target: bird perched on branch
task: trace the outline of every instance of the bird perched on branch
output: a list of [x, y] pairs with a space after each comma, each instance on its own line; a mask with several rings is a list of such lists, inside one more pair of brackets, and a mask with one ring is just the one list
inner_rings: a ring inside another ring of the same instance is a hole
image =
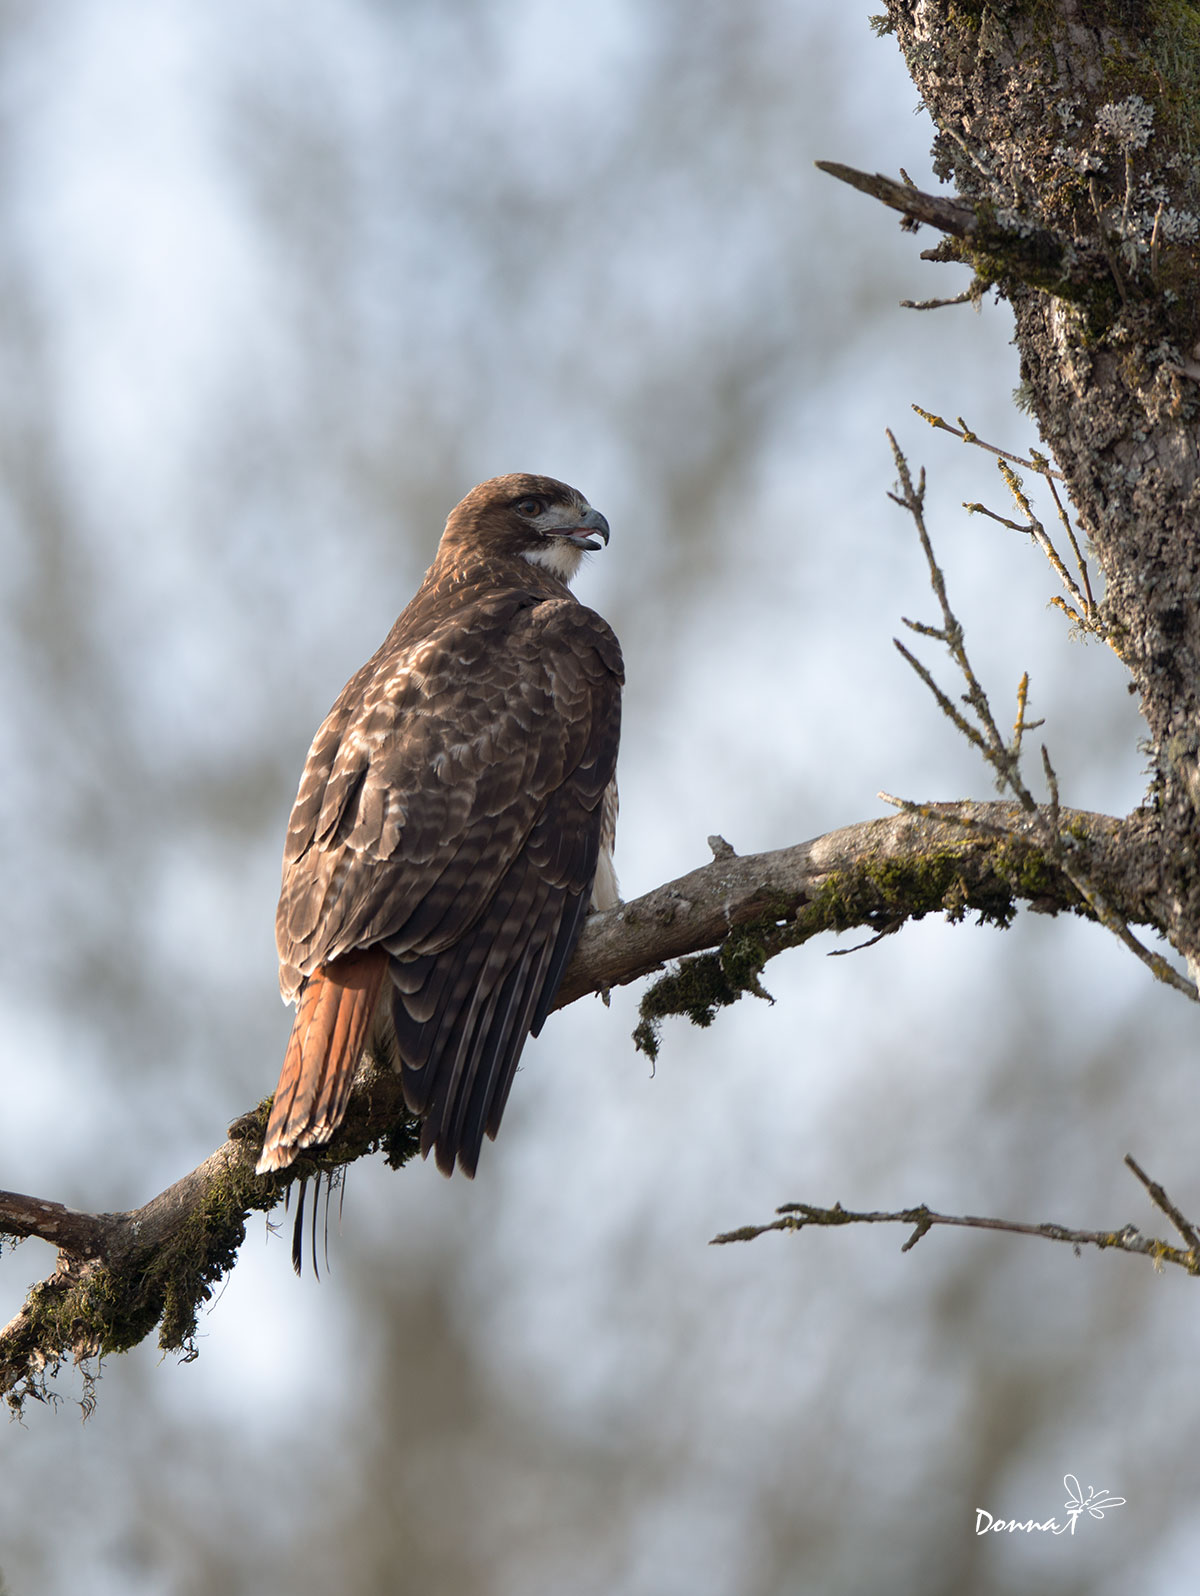
[[330, 1140], [343, 1117], [364, 1049], [400, 1070], [407, 1107], [422, 1120], [421, 1145], [442, 1171], [474, 1174], [484, 1133], [495, 1137], [526, 1037], [540, 1032], [589, 910], [618, 902], [612, 855], [617, 806], [615, 778], [623, 668], [619, 645], [608, 623], [573, 597], [568, 586], [584, 555], [609, 541], [608, 521], [575, 490], [548, 477], [515, 473], [479, 484], [451, 511], [432, 567], [380, 649], [348, 683], [312, 742], [288, 828], [276, 925], [282, 996], [298, 1006], [258, 1165], [259, 1173], [286, 1168], [304, 1148]]

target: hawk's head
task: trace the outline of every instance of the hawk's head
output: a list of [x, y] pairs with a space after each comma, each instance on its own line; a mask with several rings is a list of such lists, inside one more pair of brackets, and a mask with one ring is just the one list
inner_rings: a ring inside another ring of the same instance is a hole
[[576, 574], [584, 551], [595, 551], [610, 540], [607, 519], [591, 507], [578, 491], [559, 481], [539, 475], [515, 473], [481, 482], [457, 505], [448, 518], [441, 547], [456, 554], [471, 552], [525, 557], [567, 583]]

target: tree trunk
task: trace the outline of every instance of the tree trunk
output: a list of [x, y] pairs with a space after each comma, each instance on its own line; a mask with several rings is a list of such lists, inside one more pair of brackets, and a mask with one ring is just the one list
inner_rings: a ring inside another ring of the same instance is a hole
[[935, 169], [973, 209], [979, 225], [972, 235], [946, 238], [934, 256], [967, 262], [1013, 304], [1025, 396], [1065, 477], [1106, 582], [1100, 617], [1108, 640], [1128, 668], [1147, 724], [1152, 778], [1140, 837], [1121, 862], [1124, 882], [1112, 884], [1128, 906], [1140, 902], [1196, 974], [1200, 959], [1200, 868], [1197, 857], [1200, 792], [1200, 507], [1196, 430], [1200, 375], [1200, 164], [1200, 12], [1193, 7], [1122, 0], [1007, 5], [889, 0], [887, 20], [936, 126]]

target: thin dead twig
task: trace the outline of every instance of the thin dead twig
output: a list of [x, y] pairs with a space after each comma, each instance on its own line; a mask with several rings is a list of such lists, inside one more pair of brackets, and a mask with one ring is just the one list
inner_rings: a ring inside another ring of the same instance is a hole
[[1018, 757], [999, 730], [985, 692], [974, 671], [966, 650], [964, 630], [949, 602], [944, 575], [937, 561], [924, 519], [925, 476], [923, 469], [914, 487], [906, 459], [890, 429], [886, 433], [893, 452], [902, 492], [888, 496], [908, 511], [913, 520], [926, 559], [932, 587], [942, 613], [942, 627], [932, 627], [901, 617], [911, 630], [943, 642], [968, 687], [963, 701], [974, 711], [978, 725], [974, 725], [937, 685], [929, 671], [895, 638], [894, 645], [934, 695], [941, 709], [981, 753], [996, 772], [997, 786], [1009, 788], [1025, 810], [1034, 812], [1038, 806], [1019, 776]]
[[[1070, 519], [1055, 484], [1064, 480], [1063, 475], [1051, 467], [1048, 459], [1037, 450], [1032, 450], [1028, 459], [982, 440], [960, 416], [956, 427], [914, 403], [911, 408], [932, 426], [996, 456], [1009, 487], [1026, 517], [1025, 525], [1009, 520], [977, 502], [963, 504], [969, 513], [981, 514], [1013, 530], [1032, 534], [1078, 605], [1080, 614], [1055, 597], [1052, 601], [1085, 630], [1104, 636], [1104, 631], [1099, 623], [1087, 565]], [[1034, 514], [1020, 482], [1008, 468], [1006, 462], [1035, 472], [1046, 480], [1058, 515], [1066, 532], [1080, 575], [1082, 591], [1067, 571], [1042, 523]]]
[[1043, 524], [1034, 511], [1020, 480], [1006, 462], [1002, 460], [997, 465], [1012, 496], [1025, 517], [1024, 529], [1032, 535], [1079, 610], [1072, 610], [1065, 604], [1061, 606], [1084, 629], [1104, 638], [1107, 632], [1098, 618], [1085, 563], [1066, 512], [1052, 483], [1049, 483], [1059, 515], [1067, 530], [1084, 585], [1080, 587], [1068, 571]]
[[[914, 486], [906, 459], [891, 431], [887, 431], [902, 490], [888, 495], [911, 515], [928, 566], [931, 585], [942, 613], [941, 627], [905, 620], [911, 630], [943, 642], [968, 688], [962, 700], [974, 712], [975, 724], [940, 687], [929, 670], [896, 639], [895, 646], [960, 732], [976, 747], [995, 772], [998, 788], [1011, 791], [1026, 815], [1020, 831], [1032, 840], [1078, 891], [1098, 921], [1113, 934], [1158, 978], [1194, 1001], [1200, 1001], [1200, 990], [1161, 955], [1146, 947], [1132, 932], [1125, 918], [1117, 913], [1084, 867], [1080, 843], [1061, 828], [1057, 782], [1044, 745], [1041, 752], [1052, 799], [1049, 810], [1039, 807], [1020, 772], [1023, 733], [1042, 722], [1027, 722], [1028, 673], [1024, 673], [1018, 688], [1018, 712], [1011, 743], [1000, 732], [986, 694], [971, 665], [965, 646], [964, 629], [949, 604], [944, 574], [938, 564], [924, 519], [925, 475], [923, 468]], [[1024, 513], [1036, 521], [1012, 469], [1002, 460], [998, 464]], [[1087, 601], [1055, 556], [1055, 565], [1083, 606]], [[907, 800], [899, 806], [911, 812]]]
[[[1063, 272], [1066, 262], [1063, 242], [1051, 232], [1025, 224], [1012, 228], [999, 224], [991, 209], [979, 208], [964, 199], [926, 193], [909, 180], [902, 183], [878, 173], [870, 174], [837, 162], [816, 161], [816, 168], [902, 213], [902, 224], [914, 229], [921, 222], [990, 252], [1002, 251], [1017, 268], [1024, 261], [1042, 274]], [[973, 152], [970, 160], [978, 165], [978, 151]]]
[[914, 403], [911, 408], [935, 429], [945, 431], [965, 442], [1020, 466], [1063, 480], [1062, 473], [1051, 470], [1047, 461], [1044, 468], [1036, 463], [1035, 459], [1027, 459], [988, 443], [978, 437], [967, 425], [962, 417], [958, 417], [958, 427], [952, 426], [941, 417], [926, 410]]
[[981, 296], [977, 288], [973, 285], [961, 293], [950, 298], [934, 298], [918, 301], [903, 298], [899, 303], [902, 308], [908, 308], [920, 311], [926, 311], [953, 306], [965, 303], [972, 303], [978, 308]]
[[1087, 612], [1093, 615], [1096, 610], [1096, 603], [1092, 591], [1087, 563], [1080, 548], [1069, 516], [1061, 500], [1054, 481], [1058, 474], [1050, 471], [1047, 464], [1038, 468], [1041, 475], [1045, 478], [1059, 517], [1067, 533], [1081, 578], [1087, 601]]
[[910, 182], [898, 182], [879, 173], [869, 174], [837, 162], [818, 161], [814, 163], [819, 170], [876, 199], [914, 221], [926, 223], [953, 236], [966, 237], [974, 233], [978, 225], [974, 208], [963, 201], [926, 193]]
[[1162, 1186], [1152, 1180], [1130, 1154], [1125, 1154], [1124, 1162], [1146, 1189], [1152, 1200], [1171, 1221], [1187, 1243], [1190, 1250], [1200, 1257], [1200, 1239], [1194, 1226], [1189, 1222], [1167, 1194]]
[[1124, 1161], [1146, 1188], [1154, 1203], [1168, 1216], [1187, 1244], [1186, 1250], [1144, 1234], [1132, 1223], [1117, 1230], [1081, 1229], [1048, 1222], [1030, 1223], [994, 1217], [940, 1213], [922, 1205], [895, 1211], [848, 1211], [838, 1202], [831, 1208], [800, 1202], [784, 1204], [775, 1210], [779, 1218], [761, 1225], [746, 1226], [713, 1236], [711, 1245], [753, 1240], [771, 1231], [797, 1232], [809, 1227], [838, 1227], [856, 1224], [901, 1224], [914, 1227], [900, 1250], [907, 1253], [934, 1227], [972, 1228], [1034, 1237], [1071, 1244], [1078, 1255], [1084, 1246], [1152, 1258], [1156, 1268], [1169, 1261], [1193, 1276], [1200, 1275], [1200, 1240], [1195, 1229], [1158, 1184], [1152, 1181], [1128, 1154]]

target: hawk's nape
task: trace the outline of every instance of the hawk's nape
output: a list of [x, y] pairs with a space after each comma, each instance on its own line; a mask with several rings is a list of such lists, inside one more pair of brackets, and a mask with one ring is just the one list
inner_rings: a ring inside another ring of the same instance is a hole
[[363, 1050], [400, 1069], [407, 1106], [422, 1119], [422, 1146], [444, 1172], [474, 1173], [484, 1134], [495, 1137], [526, 1037], [540, 1031], [590, 908], [616, 903], [611, 860], [616, 811], [615, 775], [623, 669], [619, 647], [608, 624], [574, 598], [567, 585], [583, 555], [608, 540], [608, 524], [576, 491], [552, 479], [520, 474], [482, 483], [452, 511], [431, 570], [378, 652], [347, 685], [313, 741], [288, 829], [277, 928], [282, 991], [298, 1008], [258, 1167], [262, 1173], [287, 1167], [303, 1149], [329, 1141], [343, 1118]]

